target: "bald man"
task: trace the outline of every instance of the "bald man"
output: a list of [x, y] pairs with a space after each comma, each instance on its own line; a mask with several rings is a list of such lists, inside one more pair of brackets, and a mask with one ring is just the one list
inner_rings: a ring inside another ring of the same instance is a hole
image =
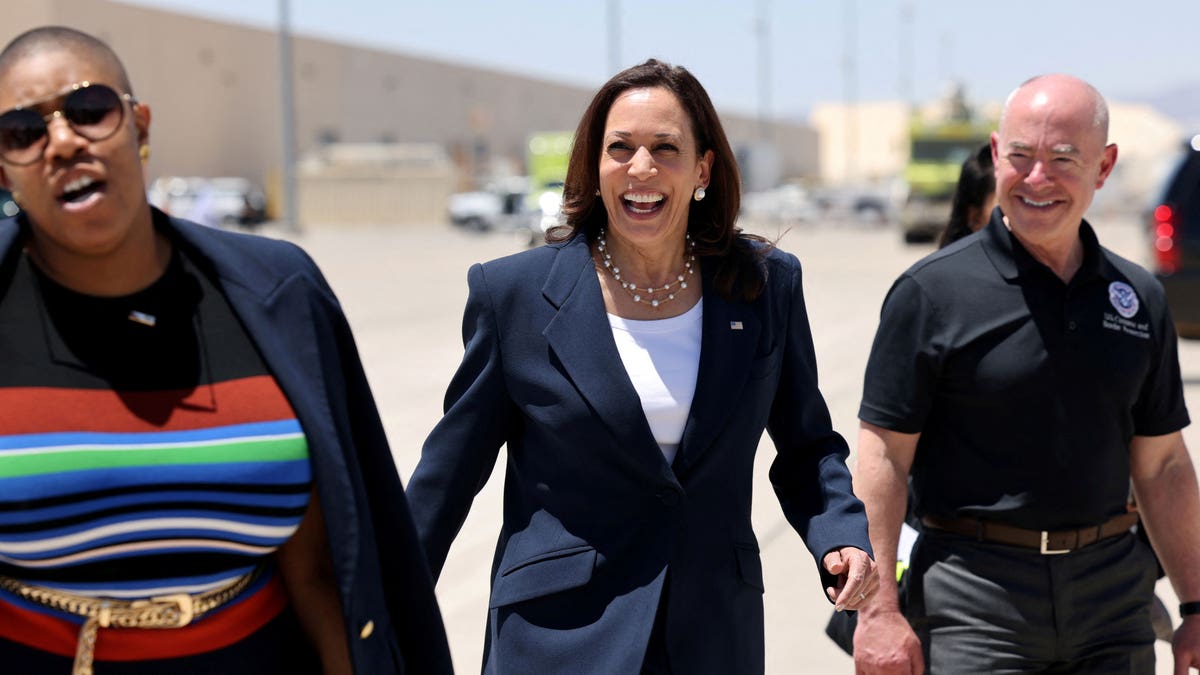
[[[1009, 673], [1153, 673], [1155, 669], [1150, 609], [1156, 575], [1152, 551], [1129, 530], [1138, 518], [1127, 509], [1131, 479], [1145, 525], [1187, 614], [1173, 642], [1177, 674], [1200, 664], [1200, 570], [1200, 493], [1181, 431], [1187, 424], [1173, 325], [1161, 287], [1147, 271], [1101, 247], [1084, 214], [1116, 164], [1117, 146], [1107, 142], [1108, 111], [1103, 98], [1090, 84], [1066, 75], [1045, 75], [1025, 82], [1010, 95], [992, 142], [998, 205], [985, 229], [921, 260], [897, 279], [886, 299], [866, 372], [854, 488], [866, 505], [883, 588], [860, 614], [854, 644], [858, 673]], [[906, 616], [899, 611], [893, 570], [909, 472], [923, 532], [912, 554]]]

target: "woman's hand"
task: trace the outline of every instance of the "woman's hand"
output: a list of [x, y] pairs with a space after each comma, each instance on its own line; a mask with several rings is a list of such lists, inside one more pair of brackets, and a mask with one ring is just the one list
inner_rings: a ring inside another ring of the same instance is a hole
[[865, 605], [878, 588], [879, 583], [876, 565], [869, 555], [861, 549], [849, 546], [831, 551], [823, 557], [823, 567], [831, 574], [838, 578], [835, 586], [826, 588], [827, 595], [834, 602], [836, 611], [856, 610]]

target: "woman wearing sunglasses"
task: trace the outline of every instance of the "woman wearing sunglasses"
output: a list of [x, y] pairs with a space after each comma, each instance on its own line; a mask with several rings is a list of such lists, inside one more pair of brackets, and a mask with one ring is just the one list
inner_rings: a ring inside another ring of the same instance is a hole
[[403, 493], [347, 324], [328, 285], [306, 254], [290, 244], [214, 230], [166, 216], [146, 203], [143, 168], [150, 142], [150, 108], [135, 98], [120, 59], [97, 39], [69, 28], [43, 27], [16, 37], [0, 54], [0, 183], [13, 192], [24, 213], [0, 223], [0, 663], [4, 672], [39, 673], [331, 673], [450, 672], [450, 661], [439, 613]]

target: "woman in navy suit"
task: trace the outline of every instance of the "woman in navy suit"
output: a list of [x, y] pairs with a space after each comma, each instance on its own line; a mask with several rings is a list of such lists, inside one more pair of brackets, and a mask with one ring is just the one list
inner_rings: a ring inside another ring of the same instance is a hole
[[463, 329], [466, 353], [445, 397], [445, 416], [428, 437], [408, 490], [417, 527], [435, 576], [503, 444], [508, 449], [503, 522], [494, 560], [484, 671], [490, 673], [754, 673], [764, 669], [762, 571], [750, 514], [754, 454], [765, 427], [779, 451], [769, 474], [786, 517], [810, 547], [835, 607], [855, 610], [874, 592], [876, 583], [862, 504], [852, 495], [845, 442], [833, 429], [820, 391], [797, 259], [734, 227], [741, 183], [731, 149], [707, 94], [689, 71], [652, 60], [617, 74], [597, 92], [577, 128], [564, 191], [566, 223], [548, 236], [549, 245], [471, 268]]

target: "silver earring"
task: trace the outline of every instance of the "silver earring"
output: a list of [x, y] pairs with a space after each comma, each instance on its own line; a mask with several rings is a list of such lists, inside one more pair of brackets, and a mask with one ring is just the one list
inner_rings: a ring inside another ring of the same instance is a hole
[[706, 194], [704, 186], [700, 186], [695, 189], [693, 197], [695, 201], [699, 202], [705, 198]]
[[598, 187], [595, 191], [595, 196], [600, 196], [601, 193], [599, 188]]

